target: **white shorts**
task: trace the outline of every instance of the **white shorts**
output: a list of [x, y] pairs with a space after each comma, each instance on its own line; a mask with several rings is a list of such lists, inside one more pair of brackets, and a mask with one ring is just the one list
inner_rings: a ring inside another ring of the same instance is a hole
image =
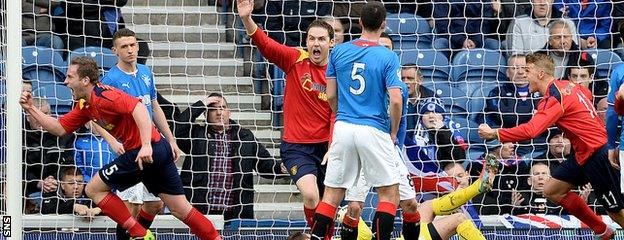
[[624, 193], [624, 151], [620, 150], [619, 153], [619, 157], [620, 175], [620, 182], [621, 192]]
[[348, 123], [341, 121], [337, 121], [334, 127], [332, 142], [329, 152], [329, 159], [324, 183], [327, 187], [350, 189], [356, 185], [362, 171], [368, 185], [374, 187], [380, 187], [394, 185], [399, 183], [400, 176], [399, 163], [397, 160], [399, 156], [391, 139], [389, 134], [373, 127]]
[[117, 195], [124, 201], [127, 201], [134, 204], [142, 204], [145, 202], [160, 201], [161, 199], [148, 191], [144, 184], [140, 182], [132, 187], [129, 188], [123, 191], [118, 191]]
[[[400, 201], [414, 199], [416, 195], [412, 180], [407, 168], [404, 163], [407, 158], [406, 154], [405, 149], [399, 150], [399, 148], [395, 147], [396, 150], [400, 152], [401, 159], [397, 160], [401, 163], [399, 166], [400, 173], [399, 190]], [[366, 180], [362, 172], [355, 187], [346, 190], [345, 200], [351, 202], [365, 202], [366, 197], [371, 187], [366, 183]]]

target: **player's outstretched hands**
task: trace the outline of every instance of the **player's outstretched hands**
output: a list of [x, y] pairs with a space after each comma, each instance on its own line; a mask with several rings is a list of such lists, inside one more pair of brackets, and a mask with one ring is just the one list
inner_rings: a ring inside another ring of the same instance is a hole
[[153, 162], [152, 155], [153, 151], [152, 150], [151, 144], [147, 144], [149, 145], [143, 145], [138, 153], [137, 157], [135, 161], [136, 161], [138, 165], [140, 170], [143, 170], [143, 164], [146, 163], [152, 164], [151, 163]]
[[481, 138], [485, 140], [489, 140], [497, 138], [496, 130], [491, 128], [488, 124], [481, 124], [478, 129], [478, 133]]
[[250, 17], [253, 10], [254, 5], [254, 1], [252, 0], [237, 0], [237, 6], [239, 15], [241, 18], [245, 18]]
[[19, 102], [21, 106], [24, 110], [28, 110], [33, 107], [32, 93], [29, 91], [22, 91], [22, 93]]

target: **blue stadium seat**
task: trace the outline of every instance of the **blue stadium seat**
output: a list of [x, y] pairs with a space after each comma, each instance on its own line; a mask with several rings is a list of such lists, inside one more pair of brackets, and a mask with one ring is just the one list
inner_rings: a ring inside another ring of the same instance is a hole
[[31, 46], [22, 47], [22, 70], [23, 78], [41, 82], [51, 83], [56, 82], [63, 82], [66, 74], [67, 64], [59, 53], [50, 48]]
[[458, 53], [453, 57], [452, 63], [451, 74], [453, 81], [458, 82], [467, 82], [496, 81], [505, 76], [506, 59], [499, 51], [486, 49], [472, 49], [468, 50], [465, 50]]
[[402, 65], [413, 63], [417, 65], [422, 73], [424, 82], [449, 82], [450, 70], [448, 59], [442, 54], [436, 51], [427, 49], [422, 50], [415, 49], [411, 49], [413, 50], [400, 51], [400, 59]]
[[111, 50], [107, 48], [95, 47], [85, 47], [83, 48], [75, 49], [74, 51], [70, 52], [69, 61], [75, 57], [84, 56], [94, 58], [100, 68], [106, 72], [107, 71], [116, 65], [117, 61], [117, 57]]
[[[454, 87], [448, 82], [436, 82], [432, 84], [425, 84], [423, 85], [432, 90], [438, 96], [443, 100], [445, 105], [454, 106], [459, 107], [463, 109], [467, 109], [468, 95], [462, 90], [458, 88]], [[446, 109], [447, 111], [450, 109]]]
[[33, 95], [39, 97], [45, 98], [51, 106], [51, 111], [53, 114], [60, 115], [64, 114], [70, 111], [72, 107], [73, 101], [72, 93], [70, 89], [64, 85], [59, 83], [53, 83], [49, 84], [39, 84], [35, 89], [35, 85], [33, 83]]
[[389, 14], [386, 19], [386, 29], [389, 30], [389, 34], [393, 40], [396, 49], [432, 48], [431, 47], [433, 36], [432, 30], [426, 19], [416, 15], [405, 13], [398, 14]]
[[604, 79], [609, 77], [611, 70], [615, 68], [618, 64], [622, 64], [622, 59], [615, 53], [607, 49], [588, 49], [587, 51], [594, 60], [596, 65], [595, 76], [596, 79]]

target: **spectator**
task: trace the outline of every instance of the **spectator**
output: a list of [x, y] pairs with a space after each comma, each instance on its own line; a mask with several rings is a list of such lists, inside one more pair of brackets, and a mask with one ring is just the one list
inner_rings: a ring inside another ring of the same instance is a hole
[[602, 119], [602, 121], [606, 123], [606, 113], [608, 105], [608, 103], [607, 98], [602, 98], [601, 101], [600, 99], [596, 105], [596, 108], [598, 116]]
[[344, 42], [345, 40], [345, 25], [344, 25], [342, 20], [338, 18], [332, 17], [328, 17], [323, 19], [323, 20], [331, 25], [334, 30], [334, 45], [336, 45]]
[[555, 0], [553, 7], [570, 18], [575, 21], [575, 26], [578, 26], [578, 32], [580, 36], [580, 45], [582, 49], [595, 48], [611, 48], [611, 38], [610, 33], [612, 20], [611, 13], [612, 8], [611, 1], [599, 0]]
[[[24, 142], [23, 144], [24, 167], [26, 183], [26, 190], [25, 192], [27, 196], [36, 193], [33, 197], [39, 197], [39, 192], [46, 193], [56, 191], [58, 184], [57, 180], [58, 178], [57, 173], [60, 165], [73, 165], [73, 154], [71, 150], [73, 146], [74, 136], [69, 134], [62, 137], [57, 137], [46, 131], [42, 131], [42, 127], [36, 119], [30, 115], [27, 115], [23, 132]], [[50, 116], [50, 106], [46, 100], [41, 98], [34, 98], [34, 105], [44, 113]]]
[[85, 186], [85, 182], [83, 178], [83, 173], [77, 168], [73, 166], [62, 168], [60, 172], [61, 178], [60, 187], [59, 191], [49, 192], [44, 194], [44, 199], [41, 210], [41, 214], [70, 214], [74, 213], [80, 216], [85, 216], [91, 218], [101, 213], [101, 209], [99, 207], [95, 207], [91, 200], [86, 196], [84, 190]]
[[562, 132], [552, 133], [548, 141], [548, 147], [547, 151], [543, 154], [535, 158], [533, 161], [539, 161], [547, 163], [550, 169], [556, 169], [562, 162], [568, 158], [571, 152], [571, 143], [569, 139], [563, 136]]
[[409, 158], [412, 162], [416, 161], [420, 165], [427, 165], [426, 162], [435, 162], [439, 169], [429, 169], [419, 168], [424, 172], [438, 172], [448, 163], [466, 160], [466, 149], [465, 140], [450, 118], [443, 116], [446, 112], [441, 100], [436, 98], [428, 98], [423, 101], [419, 110], [421, 117], [420, 122], [416, 127], [413, 142], [406, 143]]
[[402, 80], [408, 87], [409, 97], [408, 101], [407, 122], [407, 134], [406, 138], [413, 142], [414, 131], [418, 122], [419, 122], [418, 113], [418, 108], [422, 99], [430, 98], [435, 96], [435, 93], [431, 90], [422, 85], [422, 75], [417, 65], [413, 63], [402, 65], [401, 76]]
[[501, 143], [495, 140], [489, 143], [488, 150], [483, 156], [469, 164], [471, 176], [479, 176], [486, 153], [487, 154], [493, 154], [498, 160], [500, 164], [499, 171], [494, 180], [493, 186], [491, 191], [482, 195], [481, 199], [475, 200], [474, 203], [479, 203], [480, 207], [479, 214], [490, 215], [507, 214], [511, 213], [512, 208], [511, 201], [512, 200], [511, 191], [522, 186], [524, 177], [530, 171], [526, 161], [520, 156], [516, 154], [516, 145], [513, 143]]
[[568, 19], [563, 19], [560, 12], [552, 8], [553, 0], [533, 0], [532, 3], [533, 9], [530, 15], [523, 17], [516, 18], [509, 26], [507, 30], [507, 47], [510, 51], [511, 54], [526, 54], [540, 50], [548, 42], [549, 36], [549, 25], [554, 21], [565, 21], [568, 25], [572, 34], [572, 39], [577, 43], [579, 42], [575, 25]]
[[497, 14], [500, 21], [497, 32], [502, 35], [506, 35], [508, 28], [515, 18], [516, 19], [531, 14], [531, 0], [500, 0], [500, 7], [496, 6], [497, 1], [492, 1], [494, 11], [499, 14]]
[[[66, 46], [69, 50], [73, 50], [84, 47], [92, 46], [112, 49], [113, 45], [112, 39], [117, 30], [125, 28], [125, 23], [120, 9], [127, 4], [128, 0], [66, 0], [59, 7], [62, 17], [55, 18], [58, 32], [65, 35]], [[139, 49], [137, 62], [144, 65], [150, 53], [149, 46], [145, 41], [139, 39]]]
[[586, 52], [581, 52], [579, 57], [578, 62], [574, 63], [566, 69], [565, 77], [564, 78], [581, 85], [591, 90], [593, 97], [593, 102], [596, 103], [607, 95], [609, 86], [608, 85], [607, 79], [594, 79], [595, 67], [595, 63], [590, 55]]
[[434, 49], [445, 51], [452, 50], [479, 48], [486, 48], [500, 50], [500, 42], [492, 38], [497, 38], [495, 31], [495, 22], [491, 20], [495, 15], [490, 1], [462, 0], [435, 0], [433, 3], [433, 25], [437, 34], [437, 38], [434, 42]]
[[332, 10], [332, 2], [301, 1], [293, 1], [286, 0], [282, 1], [266, 1], [266, 8], [267, 20], [265, 26], [269, 36], [279, 43], [294, 47], [300, 47], [305, 45], [305, 36], [301, 29], [307, 29], [311, 22], [317, 19], [318, 16], [330, 15]]
[[512, 189], [512, 214], [516, 215], [529, 213], [536, 214], [551, 214], [558, 215], [565, 214], [560, 206], [546, 199], [543, 194], [544, 187], [546, 183], [550, 178], [550, 168], [546, 162], [534, 162], [530, 169], [530, 174], [527, 180], [527, 188]]
[[88, 129], [84, 128], [77, 136], [74, 146], [75, 150], [74, 159], [78, 168], [83, 175], [85, 182], [89, 182], [93, 175], [97, 173], [101, 167], [116, 159], [116, 155], [110, 145], [99, 135], [93, 132]]
[[[526, 63], [525, 55], [520, 54], [509, 56], [506, 73], [509, 82], [501, 82], [499, 87], [495, 88], [490, 91], [489, 96], [486, 100], [486, 105], [484, 110], [486, 117], [485, 121], [490, 125], [509, 127], [514, 127], [518, 125], [529, 121], [539, 100], [538, 94], [530, 94], [524, 70]], [[517, 151], [521, 154], [526, 154], [543, 148], [540, 143], [545, 143], [545, 136], [532, 140], [519, 143]]]
[[65, 46], [61, 38], [53, 34], [55, 30], [55, 25], [51, 18], [50, 11], [58, 5], [58, 2], [52, 1], [24, 0], [22, 2], [22, 41], [23, 45], [33, 45], [52, 48], [58, 50], [62, 50]]
[[[275, 174], [284, 173], [279, 162], [275, 161], [263, 145], [259, 144], [251, 131], [238, 125], [235, 121], [230, 120], [230, 110], [225, 99], [221, 94], [211, 93], [206, 100], [196, 102], [179, 115], [181, 121], [176, 127], [176, 138], [182, 150], [190, 155], [183, 163], [181, 176], [187, 197], [197, 209], [205, 214], [222, 214], [226, 220], [235, 219], [254, 219], [253, 203], [254, 199], [253, 176], [253, 171], [258, 172], [261, 177], [274, 178]], [[207, 125], [194, 124], [195, 120], [203, 113], [206, 117]]]
[[571, 66], [576, 66], [580, 57], [580, 51], [578, 46], [572, 39], [571, 25], [565, 21], [561, 20], [553, 21], [549, 26], [549, 36], [547, 44], [543, 49], [549, 56], [553, 58], [555, 65], [555, 73], [554, 77], [561, 80], [565, 75], [566, 69]]

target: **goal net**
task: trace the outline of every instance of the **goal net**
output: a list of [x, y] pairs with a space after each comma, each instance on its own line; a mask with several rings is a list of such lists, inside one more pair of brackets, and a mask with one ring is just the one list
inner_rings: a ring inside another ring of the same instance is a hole
[[[306, 231], [302, 197], [288, 173], [281, 173], [280, 145], [283, 127], [283, 103], [285, 84], [283, 71], [265, 59], [248, 37], [237, 13], [235, 0], [164, 0], [50, 1], [47, 6], [22, 0], [23, 35], [8, 36], [6, 20], [7, 1], [1, 0], [0, 101], [3, 105], [0, 121], [0, 170], [0, 214], [5, 215], [6, 154], [16, 150], [7, 149], [6, 115], [19, 113], [5, 111], [7, 81], [20, 81], [7, 78], [4, 63], [21, 62], [23, 85], [35, 94], [35, 105], [55, 117], [67, 113], [73, 106], [72, 93], [64, 84], [68, 62], [75, 56], [93, 56], [104, 74], [116, 65], [117, 57], [111, 49], [113, 33], [124, 27], [134, 31], [139, 41], [138, 61], [151, 69], [159, 103], [178, 142], [185, 154], [177, 164], [184, 184], [186, 196], [194, 206], [212, 219], [227, 239], [284, 239], [293, 232]], [[479, 138], [477, 128], [482, 122], [494, 127], [513, 127], [528, 121], [534, 113], [541, 96], [531, 93], [526, 81], [524, 54], [543, 50], [555, 60], [555, 77], [569, 79], [588, 87], [594, 96], [590, 103], [604, 117], [610, 72], [621, 63], [622, 51], [618, 27], [622, 7], [610, 1], [546, 1], [384, 1], [387, 10], [386, 29], [402, 65], [402, 75], [410, 88], [407, 155], [413, 167], [425, 172], [424, 166], [435, 166], [434, 172], [449, 175], [455, 162], [473, 182], [478, 177], [483, 157], [490, 152], [500, 159], [500, 173], [491, 192], [477, 197], [462, 211], [468, 213], [487, 238], [568, 238], [593, 236], [585, 225], [542, 196], [543, 186], [557, 166], [573, 152], [569, 142], [554, 126], [535, 139], [514, 143], [487, 142]], [[22, 168], [23, 237], [29, 239], [78, 238], [115, 238], [115, 224], [106, 216], [86, 217], [64, 204], [70, 188], [81, 188], [101, 166], [115, 158], [115, 152], [103, 139], [86, 128], [69, 136], [55, 137], [39, 128], [36, 122], [24, 114], [22, 125]], [[359, 37], [358, 17], [365, 1], [293, 1], [255, 0], [252, 18], [272, 39], [292, 47], [306, 47], [305, 30], [313, 20], [324, 19], [338, 29], [335, 40], [346, 42]], [[190, 231], [165, 208], [151, 226], [158, 238], [172, 239], [192, 237]], [[618, 226], [609, 219], [589, 185], [575, 189], [612, 228]], [[215, 93], [221, 94], [227, 102], [227, 109], [220, 115], [210, 115], [201, 101]], [[448, 192], [415, 180], [419, 200], [424, 201]], [[6, 43], [7, 38], [22, 37], [22, 59], [7, 58]], [[376, 193], [370, 192], [361, 217], [370, 225], [377, 200]], [[222, 134], [209, 122], [211, 118], [230, 120], [227, 134]], [[67, 177], [72, 166], [79, 169], [82, 181]], [[439, 177], [450, 185], [461, 183], [461, 178]], [[395, 237], [400, 236], [400, 213], [396, 220]], [[438, 138], [438, 132], [449, 132], [447, 139]], [[149, 76], [139, 76], [149, 85]], [[76, 203], [87, 199], [76, 195]]]

